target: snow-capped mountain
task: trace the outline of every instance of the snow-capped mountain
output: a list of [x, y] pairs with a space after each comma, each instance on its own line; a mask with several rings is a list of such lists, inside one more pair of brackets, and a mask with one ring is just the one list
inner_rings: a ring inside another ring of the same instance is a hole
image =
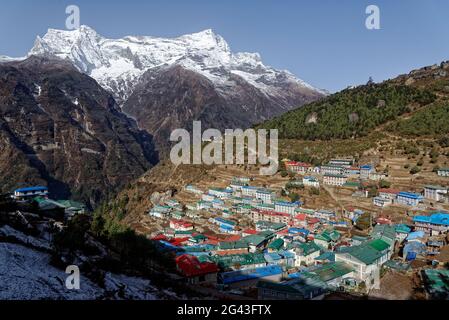
[[[315, 88], [286, 71], [281, 71], [265, 65], [258, 53], [233, 53], [225, 40], [210, 29], [204, 31], [175, 38], [164, 38], [145, 36], [128, 36], [121, 39], [109, 39], [100, 35], [90, 27], [82, 26], [78, 29], [69, 31], [51, 29], [42, 37], [38, 36], [27, 57], [47, 58], [49, 64], [61, 59], [72, 64], [78, 71], [95, 79], [102, 88], [111, 93], [117, 102], [120, 110], [136, 121], [140, 129], [144, 129], [153, 136], [158, 149], [163, 153], [171, 143], [168, 138], [172, 129], [181, 128], [189, 129], [193, 120], [201, 120], [204, 128], [246, 128], [323, 97], [327, 92]], [[0, 64], [13, 63], [16, 59], [1, 57]]]
[[240, 77], [266, 95], [275, 97], [284, 95], [283, 91], [286, 85], [293, 85], [320, 94], [326, 93], [318, 90], [286, 71], [279, 71], [264, 65], [259, 54], [255, 53], [232, 53], [229, 46], [225, 40], [210, 29], [197, 33], [186, 35], [171, 39], [146, 36], [128, 36], [121, 39], [107, 39], [88, 26], [81, 26], [78, 30], [69, 31], [50, 29], [42, 38], [38, 36], [29, 55], [51, 55], [70, 60], [80, 71], [89, 75], [98, 81], [101, 86], [113, 93], [121, 104], [130, 96], [139, 79], [146, 71], [157, 68], [178, 65], [204, 76], [212, 82], [221, 93], [225, 94], [235, 84], [230, 78], [235, 75]]

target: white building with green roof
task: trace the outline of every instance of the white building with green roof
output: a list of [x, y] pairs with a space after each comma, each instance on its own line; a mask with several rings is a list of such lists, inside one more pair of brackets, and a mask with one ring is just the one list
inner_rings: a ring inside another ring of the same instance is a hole
[[338, 252], [335, 253], [335, 262], [343, 262], [351, 266], [354, 270], [354, 277], [356, 280], [365, 282], [367, 288], [372, 288], [376, 283], [379, 278], [380, 267], [391, 258], [392, 252], [390, 244], [380, 239], [373, 239], [365, 242], [357, 246], [347, 247]]

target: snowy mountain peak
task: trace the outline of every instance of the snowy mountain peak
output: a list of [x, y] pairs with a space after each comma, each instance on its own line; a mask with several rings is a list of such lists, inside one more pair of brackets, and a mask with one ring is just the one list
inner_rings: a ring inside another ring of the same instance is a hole
[[70, 31], [51, 29], [42, 37], [37, 37], [34, 46], [28, 55], [51, 55], [71, 61], [78, 69], [94, 78], [106, 89], [115, 94], [119, 101], [123, 101], [127, 99], [140, 78], [146, 71], [157, 68], [179, 65], [203, 75], [219, 87], [224, 86], [229, 88], [229, 79], [231, 75], [241, 77], [250, 84], [266, 94], [276, 94], [275, 89], [285, 83], [293, 83], [311, 90], [317, 90], [303, 81], [298, 79], [288, 72], [276, 70], [263, 64], [260, 55], [256, 53], [233, 53], [225, 39], [210, 29], [174, 38], [164, 38], [145, 36], [128, 36], [121, 39], [108, 39], [100, 35], [93, 29], [84, 25], [78, 29]]

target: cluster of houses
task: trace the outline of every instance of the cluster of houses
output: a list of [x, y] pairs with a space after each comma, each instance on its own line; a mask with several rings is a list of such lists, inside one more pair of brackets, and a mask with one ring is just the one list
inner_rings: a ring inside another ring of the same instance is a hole
[[[251, 185], [252, 179], [235, 177], [226, 188], [209, 188], [206, 192], [193, 185], [186, 186], [185, 190], [198, 200], [184, 206], [172, 199], [150, 209], [149, 214], [156, 219], [169, 219], [170, 227], [152, 237], [160, 246], [161, 250], [169, 250], [175, 254], [178, 272], [190, 283], [206, 285], [221, 289], [258, 289], [259, 299], [318, 299], [333, 290], [366, 290], [374, 287], [379, 278], [380, 270], [386, 263], [390, 263], [398, 243], [404, 247], [403, 261], [410, 261], [424, 254], [438, 251], [434, 237], [448, 232], [449, 213], [440, 212], [429, 216], [415, 217], [414, 225], [401, 225], [380, 219], [367, 236], [356, 236], [349, 233], [351, 223], [364, 213], [360, 209], [347, 210], [341, 215], [331, 210], [321, 209], [317, 210], [303, 208], [301, 200], [294, 202], [280, 199], [276, 191]], [[194, 216], [202, 216], [201, 211], [207, 212], [209, 217], [207, 231], [196, 231]], [[425, 234], [425, 250], [415, 252], [419, 246], [414, 245], [416, 232]], [[243, 217], [251, 222], [252, 227], [244, 228], [239, 225]]]
[[32, 186], [30, 187], [18, 188], [11, 193], [11, 197], [18, 203], [31, 203], [35, 204], [39, 213], [58, 220], [67, 220], [72, 218], [76, 215], [85, 213], [87, 209], [85, 205], [79, 202], [71, 200], [53, 200], [49, 198], [49, 191], [47, 187], [43, 186]]
[[385, 207], [394, 203], [400, 205], [411, 207], [417, 207], [426, 199], [430, 201], [438, 202], [443, 203], [449, 203], [449, 188], [435, 185], [428, 185], [424, 187], [423, 193], [417, 193], [402, 191], [395, 189], [380, 189], [377, 196], [373, 198], [373, 204], [379, 207]]
[[[321, 175], [325, 185], [334, 186], [344, 186], [352, 179], [370, 180], [379, 181], [386, 178], [385, 174], [377, 172], [374, 166], [370, 164], [361, 165], [356, 167], [354, 158], [349, 158], [345, 159], [332, 159], [327, 164], [320, 166], [314, 166], [308, 163], [292, 161], [284, 161], [285, 166], [287, 171], [297, 174], [310, 176], [303, 178], [305, 187], [313, 175]], [[315, 185], [319, 181], [314, 178]]]

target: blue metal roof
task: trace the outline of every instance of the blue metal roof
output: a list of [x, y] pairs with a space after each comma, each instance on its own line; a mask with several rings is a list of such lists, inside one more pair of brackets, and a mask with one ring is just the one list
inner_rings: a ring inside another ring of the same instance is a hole
[[430, 216], [415, 216], [413, 219], [414, 222], [430, 223], [432, 224], [449, 226], [449, 213], [439, 212], [435, 213]]
[[277, 265], [272, 265], [270, 266], [261, 267], [253, 269], [242, 270], [227, 272], [220, 274], [220, 278], [221, 278], [224, 284], [229, 284], [242, 281], [261, 278], [270, 276], [275, 275], [282, 274], [282, 268]]
[[290, 228], [289, 227], [288, 232], [293, 234], [302, 233], [306, 235], [307, 236], [310, 232], [309, 230], [302, 228], [296, 228], [292, 227], [294, 228]]
[[398, 197], [404, 197], [414, 199], [421, 199], [424, 197], [420, 194], [419, 194], [408, 192], [400, 192], [398, 195]]
[[235, 226], [236, 224], [235, 222], [228, 220], [218, 217], [216, 217], [215, 220], [216, 221], [222, 224], [225, 224]]
[[409, 234], [406, 239], [408, 241], [414, 240], [416, 239], [423, 238], [425, 236], [425, 232], [423, 231], [417, 231], [413, 232], [409, 233]]
[[15, 192], [25, 192], [42, 191], [47, 191], [48, 189], [47, 187], [39, 186], [35, 186], [33, 187], [29, 187], [16, 189]]

